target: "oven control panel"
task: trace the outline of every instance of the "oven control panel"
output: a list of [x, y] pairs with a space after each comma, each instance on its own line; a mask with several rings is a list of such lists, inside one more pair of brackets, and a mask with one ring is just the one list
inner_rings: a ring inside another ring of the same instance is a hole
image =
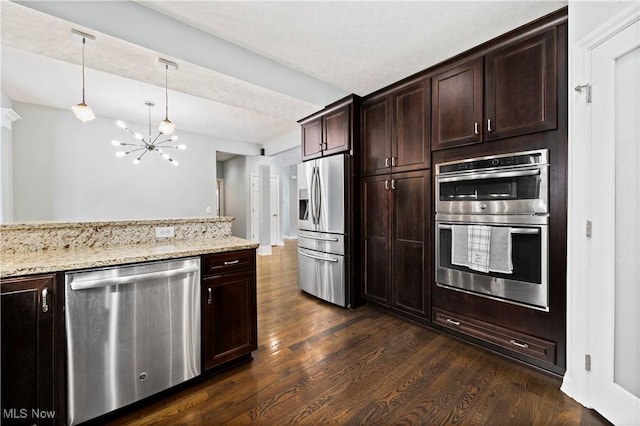
[[500, 167], [520, 166], [524, 165], [541, 164], [547, 163], [546, 149], [538, 151], [524, 152], [514, 154], [510, 154], [499, 156], [495, 156], [479, 158], [455, 162], [448, 162], [437, 165], [437, 173], [439, 174], [479, 170]]

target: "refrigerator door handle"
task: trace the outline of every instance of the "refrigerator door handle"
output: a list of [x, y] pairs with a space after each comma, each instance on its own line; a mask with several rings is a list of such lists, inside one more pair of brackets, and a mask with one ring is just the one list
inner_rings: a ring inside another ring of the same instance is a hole
[[298, 251], [300, 255], [316, 260], [335, 263], [339, 262], [339, 260], [338, 259], [330, 258], [326, 258], [315, 256], [305, 253], [301, 251]]
[[316, 216], [316, 220], [317, 220], [316, 224], [320, 224], [321, 213], [322, 209], [322, 190], [321, 181], [320, 168], [316, 167], [317, 172], [316, 185], [317, 202], [316, 209], [317, 209]]
[[313, 165], [312, 170], [310, 190], [310, 195], [309, 199], [311, 204], [310, 207], [312, 219], [312, 222], [315, 226], [316, 222], [316, 197], [315, 193], [316, 189], [316, 167]]

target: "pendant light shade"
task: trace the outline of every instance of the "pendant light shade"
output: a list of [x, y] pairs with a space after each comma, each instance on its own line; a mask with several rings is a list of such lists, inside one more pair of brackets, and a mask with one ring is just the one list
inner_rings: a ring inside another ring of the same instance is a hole
[[72, 107], [72, 110], [77, 118], [84, 123], [95, 119], [95, 115], [89, 106], [85, 103], [85, 63], [84, 65], [85, 48], [88, 39], [91, 42], [95, 42], [95, 37], [77, 30], [72, 30], [72, 37], [82, 41], [82, 102]]
[[176, 127], [175, 124], [170, 121], [168, 117], [168, 71], [170, 67], [175, 70], [177, 69], [177, 64], [171, 61], [159, 58], [159, 62], [164, 66], [165, 70], [165, 119], [161, 121], [158, 128], [160, 133], [165, 135], [169, 135], [173, 133]]

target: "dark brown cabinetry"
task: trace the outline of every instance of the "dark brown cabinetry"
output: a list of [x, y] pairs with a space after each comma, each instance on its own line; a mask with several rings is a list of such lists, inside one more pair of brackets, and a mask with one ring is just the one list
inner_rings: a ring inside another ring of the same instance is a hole
[[302, 131], [302, 160], [304, 161], [351, 150], [352, 144], [352, 140], [354, 140], [354, 129], [357, 129], [357, 123], [354, 123], [354, 109], [358, 109], [358, 97], [351, 95], [328, 106], [323, 110], [306, 118], [299, 121]]
[[255, 249], [208, 255], [203, 256], [202, 303], [203, 309], [203, 322], [202, 326], [203, 338], [203, 367], [205, 371], [245, 356], [250, 356], [251, 352], [257, 349], [257, 323]]
[[540, 33], [524, 38], [517, 38], [513, 41], [470, 60], [445, 67], [432, 76], [432, 149], [437, 150], [551, 130], [557, 128], [557, 65], [556, 28], [552, 27]]
[[384, 174], [430, 168], [429, 130], [429, 86], [428, 79], [421, 78], [404, 84], [387, 92], [375, 96], [366, 101], [362, 107], [362, 175]]
[[363, 234], [364, 238], [363, 257], [364, 295], [368, 300], [418, 318], [425, 319], [429, 317], [430, 302], [429, 297], [430, 270], [429, 265], [430, 177], [429, 169], [388, 175], [368, 177], [363, 179]]
[[[1, 386], [3, 423], [12, 424], [53, 424], [55, 420], [47, 417], [55, 414], [57, 394], [55, 375], [55, 306], [56, 280], [54, 275], [47, 275], [19, 278], [3, 279], [0, 285], [1, 295], [1, 337], [2, 371]], [[37, 417], [42, 413], [42, 418]]]

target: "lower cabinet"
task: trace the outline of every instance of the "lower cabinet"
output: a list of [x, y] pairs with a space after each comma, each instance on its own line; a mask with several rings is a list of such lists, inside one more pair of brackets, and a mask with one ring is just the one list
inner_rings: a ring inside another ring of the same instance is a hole
[[0, 285], [1, 317], [1, 396], [2, 424], [54, 424], [56, 415], [56, 399], [57, 393], [55, 375], [55, 306], [54, 302], [56, 278], [54, 274], [28, 277], [3, 279]]
[[[215, 254], [204, 256], [204, 264], [216, 263], [223, 265], [216, 275], [203, 274], [202, 291], [203, 321], [202, 325], [203, 339], [203, 371], [208, 370], [246, 355], [257, 349], [257, 316], [256, 291], [255, 250]], [[237, 271], [240, 260], [253, 256], [253, 262], [248, 262], [242, 271]], [[224, 270], [225, 265], [232, 273]]]
[[363, 259], [364, 297], [372, 302], [410, 316], [429, 320], [430, 301], [429, 294], [430, 263], [429, 258], [430, 188], [430, 170], [419, 171], [369, 177], [362, 180], [363, 215]]
[[433, 320], [437, 324], [467, 335], [498, 346], [508, 350], [514, 352], [546, 362], [552, 365], [556, 363], [556, 344], [552, 342], [492, 324], [434, 308]]

